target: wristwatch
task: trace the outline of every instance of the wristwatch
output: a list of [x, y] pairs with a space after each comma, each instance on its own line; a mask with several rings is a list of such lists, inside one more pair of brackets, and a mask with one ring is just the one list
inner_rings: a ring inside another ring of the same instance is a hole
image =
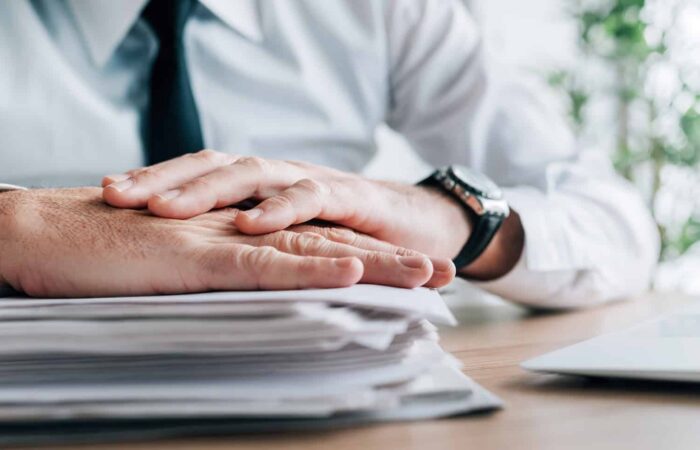
[[463, 166], [452, 165], [437, 170], [427, 178], [418, 183], [418, 185], [434, 187], [446, 193], [456, 200], [467, 212], [471, 220], [472, 230], [466, 243], [454, 260], [454, 264], [458, 270], [467, 266], [478, 258], [486, 248], [508, 215], [510, 210], [500, 188], [484, 174]]

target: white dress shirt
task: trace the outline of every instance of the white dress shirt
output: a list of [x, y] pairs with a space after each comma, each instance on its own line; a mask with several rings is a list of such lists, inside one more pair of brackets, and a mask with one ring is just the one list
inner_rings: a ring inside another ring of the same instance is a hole
[[[361, 171], [376, 151], [373, 133], [383, 122], [406, 137], [414, 149], [432, 165], [464, 164], [486, 173], [505, 189], [507, 199], [523, 220], [527, 243], [521, 261], [509, 275], [481, 286], [504, 297], [534, 305], [562, 307], [588, 305], [635, 293], [647, 287], [657, 257], [658, 238], [652, 221], [637, 193], [613, 172], [604, 154], [594, 151], [580, 152], [559, 114], [532, 88], [519, 80], [513, 81], [484, 64], [477, 27], [459, 0], [235, 0], [201, 0], [184, 33], [188, 67], [206, 146], [221, 151], [265, 157], [303, 160], [349, 171]], [[122, 172], [145, 163], [138, 125], [146, 105], [149, 69], [157, 50], [157, 40], [139, 16], [146, 0], [18, 0], [0, 2], [0, 182], [29, 186], [95, 185], [104, 174]]]

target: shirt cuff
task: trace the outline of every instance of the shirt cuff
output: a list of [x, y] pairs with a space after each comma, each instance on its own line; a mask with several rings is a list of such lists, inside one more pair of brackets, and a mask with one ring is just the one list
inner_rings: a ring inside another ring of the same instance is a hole
[[547, 207], [545, 195], [537, 189], [528, 187], [504, 188], [504, 194], [511, 208], [518, 213], [525, 233], [525, 244], [520, 258], [511, 271], [498, 279], [484, 282], [472, 281], [475, 286], [507, 299], [531, 306], [550, 308], [568, 307], [556, 301], [552, 294], [565, 289], [573, 282], [579, 270], [587, 268], [588, 264], [584, 256], [572, 249], [568, 238], [564, 235], [561, 225], [563, 219], [556, 210]]
[[553, 204], [541, 190], [531, 187], [504, 188], [504, 195], [511, 208], [518, 213], [525, 233], [526, 244], [523, 251], [524, 263], [529, 270], [540, 271], [563, 271], [585, 269], [589, 268], [594, 264], [588, 259], [588, 254], [579, 248], [575, 248], [576, 242], [572, 240], [569, 234], [572, 227], [564, 209]]
[[9, 286], [0, 284], [0, 297], [5, 297], [16, 296], [20, 294]]
[[27, 188], [21, 186], [3, 183], [0, 183], [0, 192], [10, 191], [17, 190], [26, 190]]
[[531, 270], [527, 267], [526, 256], [528, 247], [526, 245], [518, 262], [507, 274], [495, 280], [482, 282], [472, 280], [472, 284], [479, 288], [503, 298], [528, 306], [540, 308], [554, 308], [559, 309], [577, 306], [562, 304], [559, 299], [553, 300], [552, 293], [566, 289], [575, 279], [576, 271], [556, 271], [540, 272]]

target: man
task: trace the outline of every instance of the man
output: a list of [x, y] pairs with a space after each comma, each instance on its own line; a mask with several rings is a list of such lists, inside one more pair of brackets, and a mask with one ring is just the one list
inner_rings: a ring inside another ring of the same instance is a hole
[[[0, 3], [0, 181], [23, 185], [79, 188], [15, 190], [0, 194], [0, 282], [33, 295], [93, 295], [167, 293], [221, 289], [332, 287], [367, 282], [409, 287], [445, 285], [454, 275], [453, 257], [461, 275], [506, 298], [534, 305], [567, 307], [591, 304], [638, 292], [648, 285], [658, 246], [653, 224], [637, 194], [617, 177], [599, 152], [578, 152], [569, 133], [543, 100], [519, 83], [501, 83], [483, 62], [478, 30], [459, 0], [196, 1], [138, 0], [20, 0]], [[428, 162], [443, 168], [419, 186], [373, 181], [356, 175], [374, 154], [374, 129], [383, 122], [404, 135]], [[240, 201], [263, 201], [253, 209], [241, 212]], [[104, 174], [102, 190], [90, 187]], [[316, 218], [331, 226], [308, 223]], [[487, 177], [503, 188], [505, 198]]]

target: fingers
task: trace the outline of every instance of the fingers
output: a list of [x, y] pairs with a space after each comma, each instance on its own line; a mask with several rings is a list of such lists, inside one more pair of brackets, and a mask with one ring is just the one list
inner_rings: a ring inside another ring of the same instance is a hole
[[141, 208], [146, 206], [149, 198], [156, 194], [168, 192], [186, 182], [195, 178], [205, 175], [219, 167], [230, 164], [236, 160], [236, 156], [209, 150], [203, 150], [196, 153], [186, 155], [148, 167], [131, 171], [126, 174], [112, 175], [107, 176], [102, 180], [104, 200], [113, 206], [131, 208]]
[[297, 181], [301, 175], [301, 169], [297, 166], [287, 164], [282, 161], [267, 160], [254, 157], [241, 157], [232, 164], [221, 167], [205, 175], [187, 182], [173, 190], [153, 196], [148, 202], [148, 208], [153, 214], [164, 217], [181, 219], [193, 217], [215, 208], [232, 205], [252, 197], [267, 197], [275, 195], [279, 192]]
[[355, 209], [353, 203], [358, 200], [356, 195], [345, 198], [339, 198], [337, 192], [333, 194], [329, 183], [308, 179], [302, 179], [277, 195], [263, 201], [253, 209], [243, 212], [237, 216], [236, 226], [242, 231], [249, 234], [261, 234], [284, 229], [291, 225], [306, 222], [315, 218], [341, 223], [349, 219]]
[[363, 275], [363, 265], [357, 258], [349, 257], [340, 258], [301, 256], [285, 253], [269, 246], [256, 247], [247, 245], [233, 244], [214, 246], [204, 254], [205, 270], [203, 274], [210, 288], [216, 290], [247, 290], [260, 289], [267, 290], [346, 287], [357, 283]]
[[421, 286], [431, 279], [433, 272], [432, 264], [426, 256], [418, 254], [401, 255], [379, 251], [368, 250], [342, 243], [334, 242], [318, 234], [309, 232], [299, 233], [284, 231], [256, 238], [268, 244], [273, 246], [284, 252], [305, 256], [340, 258], [347, 257], [353, 257], [358, 259], [363, 263], [364, 271], [360, 281], [364, 283], [378, 284], [409, 288]]
[[[308, 232], [318, 234], [331, 241], [352, 246], [360, 249], [402, 256], [425, 256], [417, 251], [398, 246], [346, 228], [334, 227], [328, 227], [309, 225], [297, 225], [289, 229], [299, 233]], [[446, 285], [453, 281], [456, 275], [456, 269], [453, 262], [448, 258], [430, 257], [433, 270], [432, 276], [425, 284], [426, 287], [438, 288]]]

